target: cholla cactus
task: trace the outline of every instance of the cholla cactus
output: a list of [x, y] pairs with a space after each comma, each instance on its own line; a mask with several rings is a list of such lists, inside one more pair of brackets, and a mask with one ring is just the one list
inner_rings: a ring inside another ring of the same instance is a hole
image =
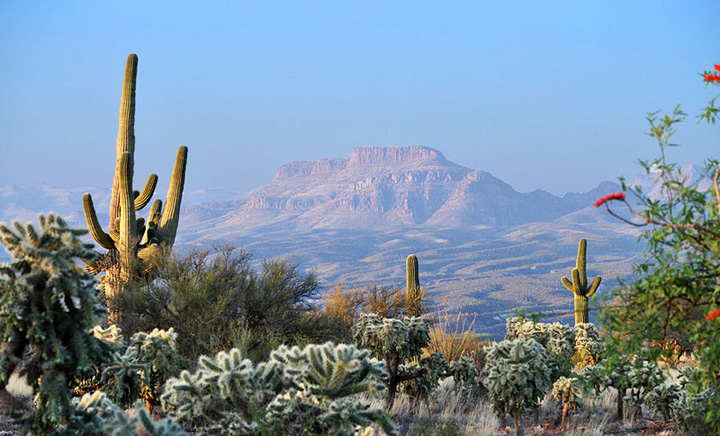
[[105, 390], [111, 397], [115, 401], [126, 407], [135, 402], [138, 398], [142, 398], [150, 411], [159, 404], [161, 392], [167, 378], [180, 370], [180, 357], [176, 350], [177, 335], [172, 328], [166, 331], [155, 328], [151, 333], [139, 332], [132, 336], [130, 343], [123, 354], [118, 356], [116, 360], [104, 370], [103, 375]]
[[97, 391], [92, 394], [88, 393], [81, 398], [74, 399], [75, 414], [82, 416], [82, 425], [77, 428], [65, 428], [65, 433], [70, 434], [74, 429], [78, 435], [135, 436], [179, 436], [187, 434], [177, 422], [169, 417], [155, 422], [140, 401], [136, 403], [133, 413], [129, 416], [109, 399], [103, 392]]
[[256, 366], [236, 349], [220, 353], [214, 358], [200, 357], [198, 370], [193, 373], [184, 370], [178, 378], [168, 379], [162, 401], [180, 421], [201, 420], [207, 424], [198, 429], [198, 435], [222, 434], [237, 435], [252, 435], [262, 431], [268, 434], [347, 434], [352, 431], [363, 431], [372, 423], [379, 423], [388, 435], [397, 434], [393, 424], [383, 410], [358, 402], [351, 396], [364, 392], [373, 394], [384, 388], [381, 379], [385, 375], [382, 363], [370, 361], [369, 352], [350, 345], [327, 343], [323, 345], [309, 345], [304, 348], [283, 346], [271, 353], [270, 360]]
[[[420, 377], [415, 378], [402, 383], [401, 388], [402, 392], [408, 396], [413, 403], [419, 400], [428, 400], [433, 391], [439, 386], [440, 381], [450, 375], [450, 368], [444, 355], [438, 352], [434, 352], [428, 357], [423, 357], [419, 363], [419, 367], [423, 368], [427, 368], [427, 372]], [[418, 368], [418, 365], [411, 364], [407, 365], [400, 365], [399, 371], [399, 375], [410, 374]]]
[[544, 347], [547, 342], [546, 324], [537, 322], [521, 317], [511, 317], [506, 320], [506, 333], [505, 340], [524, 339], [528, 340], [533, 339], [539, 343]]
[[611, 387], [618, 391], [617, 400], [617, 417], [629, 420], [634, 420], [640, 412], [642, 404], [649, 393], [664, 381], [664, 377], [654, 360], [648, 359], [641, 353], [632, 359], [624, 355], [618, 355], [603, 361], [603, 365], [585, 367], [581, 377], [585, 385], [592, 388], [598, 393]]
[[572, 327], [557, 322], [553, 323], [540, 323], [518, 317], [507, 319], [507, 330], [505, 338], [508, 340], [517, 339], [535, 340], [544, 347], [550, 359], [549, 364], [552, 370], [552, 381], [563, 375], [568, 374], [571, 367], [571, 358], [575, 351], [575, 333]]
[[674, 402], [679, 399], [681, 390], [679, 385], [675, 384], [669, 385], [661, 385], [654, 388], [649, 394], [646, 401], [647, 404], [655, 408], [661, 415], [664, 421], [667, 422], [672, 418], [672, 407]]
[[76, 265], [77, 259], [94, 257], [92, 246], [82, 242], [79, 237], [87, 232], [83, 230], [70, 229], [60, 217], [49, 214], [39, 216], [39, 229], [28, 223], [25, 227], [15, 220], [11, 228], [0, 223], [0, 241], [14, 258], [12, 263], [0, 265], [0, 331], [2, 338], [0, 349], [0, 390], [4, 391], [10, 376], [25, 356], [26, 362], [20, 373], [31, 381], [37, 405], [32, 424], [38, 431], [46, 431], [71, 416], [72, 380], [90, 376], [93, 365], [102, 363], [110, 354], [110, 346], [89, 333], [102, 314], [97, 302], [94, 278]]
[[677, 399], [672, 404], [672, 411], [675, 419], [678, 424], [684, 431], [693, 435], [700, 436], [716, 434], [715, 430], [711, 424], [706, 422], [706, 418], [710, 410], [710, 405], [714, 395], [712, 390], [705, 389], [700, 392], [695, 394], [689, 394], [686, 390], [681, 390]]
[[393, 404], [399, 383], [414, 379], [422, 376], [428, 372], [429, 368], [416, 366], [412, 367], [404, 366], [402, 373], [399, 368], [408, 361], [419, 358], [423, 348], [427, 346], [430, 340], [429, 327], [420, 317], [399, 319], [387, 318], [381, 318], [374, 314], [366, 314], [352, 327], [354, 343], [359, 347], [370, 350], [373, 357], [384, 360], [388, 376], [385, 381], [388, 388], [387, 408], [389, 409]]
[[523, 435], [522, 413], [528, 408], [537, 408], [539, 402], [546, 394], [550, 386], [551, 370], [548, 366], [548, 356], [541, 344], [534, 340], [517, 339], [507, 340], [491, 345], [487, 350], [487, 386], [490, 392], [490, 397], [494, 409], [501, 420], [509, 413], [515, 422], [517, 436]]
[[122, 330], [113, 324], [106, 328], [104, 328], [100, 325], [96, 325], [91, 331], [94, 337], [103, 341], [109, 344], [122, 344], [123, 341]]
[[600, 361], [604, 350], [604, 346], [599, 332], [593, 323], [580, 323], [575, 325], [575, 353], [571, 360], [580, 368], [597, 365]]
[[564, 429], [565, 421], [569, 410], [571, 409], [575, 412], [577, 405], [577, 400], [579, 396], [575, 378], [560, 377], [559, 379], [555, 381], [552, 387], [552, 394], [555, 399], [563, 404], [563, 410], [561, 424], [561, 429]]
[[469, 387], [476, 386], [477, 384], [478, 371], [474, 360], [463, 355], [460, 360], [453, 362], [450, 368], [450, 372], [457, 386], [465, 386]]

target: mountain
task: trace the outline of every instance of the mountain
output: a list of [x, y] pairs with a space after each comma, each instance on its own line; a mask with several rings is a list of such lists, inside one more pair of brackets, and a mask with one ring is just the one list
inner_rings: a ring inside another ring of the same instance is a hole
[[205, 210], [195, 208], [187, 213], [217, 218], [213, 226], [251, 228], [278, 225], [284, 228], [305, 229], [397, 229], [408, 226], [434, 227], [462, 227], [482, 225], [506, 226], [554, 219], [587, 206], [602, 192], [619, 189], [618, 185], [607, 182], [589, 193], [568, 194], [561, 198], [540, 190], [529, 193], [519, 193], [506, 183], [486, 172], [469, 169], [446, 159], [440, 151], [427, 147], [357, 147], [347, 159], [331, 158], [308, 162], [293, 162], [280, 166], [272, 182], [250, 193], [242, 200], [225, 204], [202, 205]]
[[[347, 158], [332, 158], [281, 165], [273, 181], [241, 197], [237, 192], [201, 190], [186, 192], [175, 249], [185, 251], [229, 242], [253, 253], [257, 263], [266, 258], [289, 257], [305, 270], [314, 270], [323, 288], [345, 282], [349, 288], [374, 285], [405, 286], [405, 258], [413, 252], [419, 258], [421, 284], [429, 289], [428, 307], [479, 313], [474, 328], [484, 333], [498, 335], [503, 331], [506, 317], [518, 309], [552, 314], [551, 319], [572, 322], [572, 296], [559, 281], [574, 268], [578, 239], [588, 239], [588, 275], [604, 277], [599, 292], [603, 293], [614, 286], [617, 278], [629, 278], [643, 251], [637, 241], [638, 229], [620, 223], [601, 209], [590, 206], [596, 199], [621, 187], [608, 181], [587, 192], [557, 196], [540, 190], [527, 193], [516, 192], [510, 185], [484, 171], [471, 169], [447, 160], [440, 151], [427, 147], [410, 147], [359, 147]], [[94, 188], [61, 189], [44, 186], [23, 188], [0, 188], [0, 222], [17, 218], [34, 221], [38, 212], [54, 210], [76, 225], [85, 226], [80, 201], [83, 192], [92, 192], [101, 215], [107, 208], [109, 191]]]

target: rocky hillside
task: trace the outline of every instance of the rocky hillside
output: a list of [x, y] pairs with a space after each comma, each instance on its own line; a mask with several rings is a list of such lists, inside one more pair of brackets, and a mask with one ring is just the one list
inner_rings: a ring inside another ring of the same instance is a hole
[[252, 192], [242, 200], [224, 204], [220, 203], [194, 208], [191, 212], [203, 217], [203, 221], [212, 217], [220, 219], [214, 224], [224, 226], [255, 227], [273, 225], [299, 229], [395, 229], [407, 226], [440, 227], [462, 227], [482, 225], [506, 226], [554, 219], [587, 206], [602, 192], [619, 188], [614, 184], [608, 183], [590, 192], [558, 197], [543, 191], [519, 193], [506, 183], [486, 172], [470, 169], [447, 160], [440, 151], [428, 147], [415, 146], [411, 147], [357, 147], [347, 159], [333, 158], [285, 164], [279, 168], [272, 182]]

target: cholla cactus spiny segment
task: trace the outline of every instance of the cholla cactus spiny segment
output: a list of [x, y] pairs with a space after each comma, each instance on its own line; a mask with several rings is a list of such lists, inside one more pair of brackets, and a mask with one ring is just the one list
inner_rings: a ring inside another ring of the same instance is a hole
[[382, 388], [383, 364], [370, 361], [368, 352], [349, 345], [328, 344], [310, 345], [306, 347], [281, 347], [272, 352], [270, 360], [255, 366], [235, 349], [227, 353], [221, 352], [214, 359], [203, 355], [196, 373], [182, 371], [180, 378], [168, 380], [163, 398], [165, 406], [175, 406], [175, 416], [182, 421], [203, 418], [210, 424], [200, 429], [198, 434], [211, 434], [222, 429], [224, 434], [255, 435], [261, 428], [279, 434], [294, 434], [298, 432], [310, 434], [347, 434], [349, 429], [378, 422], [390, 436], [396, 434], [393, 425], [382, 410], [350, 399], [352, 395], [362, 392], [373, 393]]
[[453, 362], [450, 368], [450, 372], [456, 384], [456, 385], [473, 386], [477, 384], [476, 378], [477, 380], [478, 372], [474, 360], [463, 355], [460, 360]]
[[673, 403], [680, 398], [681, 394], [680, 395], [681, 390], [680, 386], [676, 384], [671, 384], [669, 385], [660, 385], [656, 387], [651, 391], [646, 400], [647, 404], [655, 408], [657, 412], [659, 412], [665, 422], [667, 422], [671, 419], [673, 414], [672, 411]]
[[386, 374], [383, 369], [384, 362], [371, 362], [368, 350], [359, 350], [354, 346], [343, 344], [337, 345], [330, 343], [321, 345], [312, 344], [302, 348], [295, 346], [291, 348], [283, 346], [273, 352], [271, 358], [283, 364], [286, 376], [311, 393], [329, 399], [333, 399], [350, 396], [360, 392], [380, 392], [384, 387], [380, 381]]
[[137, 436], [141, 435], [154, 436], [180, 436], [186, 434], [180, 425], [171, 418], [165, 418], [155, 422], [141, 402], [137, 402], [133, 413], [129, 416], [117, 406], [101, 391], [94, 391], [72, 401], [77, 413], [86, 415], [83, 420], [82, 429], [78, 434], [101, 434], [109, 436]]
[[27, 351], [32, 355], [22, 371], [32, 383], [33, 392], [36, 396], [37, 412], [32, 416], [33, 424], [38, 430], [45, 431], [70, 416], [72, 388], [71, 381], [92, 375], [94, 365], [101, 365], [111, 354], [111, 346], [89, 333], [102, 314], [97, 302], [94, 278], [75, 264], [79, 258], [95, 258], [92, 246], [83, 242], [79, 237], [88, 231], [69, 228], [63, 219], [53, 214], [39, 216], [39, 228], [14, 222], [11, 227], [0, 223], [0, 241], [11, 255], [13, 262], [0, 265], [0, 331], [4, 334], [0, 352], [0, 389], [4, 389], [9, 378]]

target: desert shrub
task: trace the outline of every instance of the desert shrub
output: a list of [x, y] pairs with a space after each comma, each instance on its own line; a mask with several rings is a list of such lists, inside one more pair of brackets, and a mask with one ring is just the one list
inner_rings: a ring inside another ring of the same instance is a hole
[[405, 290], [397, 287], [371, 286], [365, 290], [362, 303], [359, 309], [360, 314], [375, 314], [383, 318], [399, 318], [405, 314], [406, 298]]
[[445, 308], [437, 310], [437, 318], [432, 320], [429, 331], [430, 337], [430, 341], [425, 352], [426, 355], [436, 352], [443, 354], [449, 363], [460, 360], [462, 356], [472, 357], [470, 355], [488, 343], [483, 343], [477, 334], [472, 331], [475, 321], [476, 315], [464, 314], [459, 311], [457, 316], [451, 316], [446, 306]]
[[323, 345], [309, 345], [304, 348], [282, 346], [272, 352], [269, 360], [255, 365], [236, 349], [219, 353], [213, 358], [202, 356], [198, 362], [198, 369], [194, 372], [183, 371], [178, 378], [168, 380], [162, 402], [179, 421], [197, 423], [197, 435], [293, 435], [298, 434], [321, 435], [345, 435], [378, 422], [389, 436], [397, 434], [385, 411], [359, 402], [354, 395], [365, 392], [373, 394], [382, 390], [383, 363], [370, 361], [369, 351], [358, 349], [351, 345], [327, 343]]
[[[720, 294], [717, 290], [720, 277], [720, 246], [717, 242], [720, 231], [720, 163], [715, 159], [707, 160], [699, 177], [691, 178], [676, 164], [669, 159], [668, 152], [678, 144], [673, 143], [678, 124], [686, 120], [687, 114], [678, 106], [672, 112], [662, 115], [655, 111], [647, 116], [650, 125], [649, 134], [658, 144], [658, 153], [654, 159], [639, 161], [645, 171], [654, 181], [653, 192], [643, 192], [640, 186], [630, 186], [621, 178], [622, 189], [632, 195], [633, 203], [627, 201], [624, 191], [600, 200], [595, 205], [604, 205], [609, 213], [631, 225], [643, 228], [639, 239], [647, 244], [643, 260], [635, 267], [636, 279], [622, 284], [610, 292], [606, 306], [602, 313], [603, 323], [618, 341], [612, 345], [631, 353], [648, 346], [654, 346], [672, 361], [682, 349], [692, 349], [701, 372], [696, 388], [720, 389], [720, 349], [717, 345], [720, 341]], [[716, 96], [700, 112], [698, 120], [715, 123], [720, 115]], [[720, 431], [720, 404], [716, 403], [709, 411], [715, 433]], [[705, 85], [719, 85], [719, 81], [710, 79], [717, 76], [704, 72]], [[621, 215], [611, 205], [619, 205], [623, 210]]]
[[506, 414], [510, 414], [515, 421], [516, 433], [519, 436], [524, 434], [522, 419], [523, 412], [528, 408], [533, 409], [537, 408], [542, 398], [546, 395], [551, 384], [551, 370], [548, 365], [548, 359], [547, 354], [543, 346], [535, 340], [518, 338], [513, 340], [506, 340], [488, 346], [486, 367], [487, 377], [487, 386], [493, 407], [499, 418], [503, 420]]
[[358, 347], [370, 350], [372, 356], [385, 362], [385, 371], [389, 374], [385, 380], [388, 389], [387, 408], [391, 409], [399, 384], [423, 376], [429, 369], [410, 362], [420, 358], [423, 349], [429, 343], [429, 327], [420, 317], [399, 319], [389, 318], [381, 318], [375, 314], [364, 314], [353, 327], [353, 340]]
[[17, 369], [21, 359], [25, 359], [19, 374], [31, 381], [37, 409], [26, 422], [42, 434], [73, 418], [71, 401], [74, 379], [90, 376], [94, 365], [101, 363], [110, 353], [109, 347], [90, 333], [102, 313], [96, 300], [95, 279], [76, 264], [79, 259], [92, 260], [96, 255], [91, 245], [83, 243], [79, 237], [88, 231], [70, 229], [62, 219], [52, 214], [39, 216], [39, 229], [28, 223], [25, 227], [16, 221], [12, 229], [0, 223], [0, 241], [13, 258], [13, 263], [0, 265], [0, 330], [3, 338], [0, 357], [0, 390], [4, 390], [12, 373]]
[[125, 325], [121, 328], [129, 334], [141, 331], [173, 328], [178, 334], [178, 352], [191, 359], [224, 348], [233, 346], [242, 347], [247, 354], [257, 360], [265, 359], [275, 343], [292, 343], [300, 339], [310, 343], [329, 334], [322, 317], [313, 317], [312, 300], [319, 290], [314, 273], [303, 274], [297, 265], [285, 260], [264, 261], [258, 272], [251, 267], [249, 254], [230, 246], [221, 246], [214, 255], [209, 249], [193, 251], [184, 256], [174, 255], [167, 258], [159, 267], [157, 278], [152, 281], [137, 281], [129, 285], [120, 297]]

